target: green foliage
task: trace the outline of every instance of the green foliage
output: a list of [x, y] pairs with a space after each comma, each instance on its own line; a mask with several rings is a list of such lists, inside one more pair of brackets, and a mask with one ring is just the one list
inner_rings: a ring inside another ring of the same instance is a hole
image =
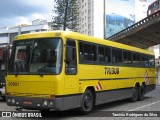
[[52, 20], [53, 24], [53, 29], [60, 30], [64, 30], [68, 29], [72, 31], [78, 31], [78, 23], [79, 17], [78, 19], [79, 14], [78, 3], [79, 0], [54, 0], [55, 3], [53, 11], [54, 16], [52, 18], [53, 22]]

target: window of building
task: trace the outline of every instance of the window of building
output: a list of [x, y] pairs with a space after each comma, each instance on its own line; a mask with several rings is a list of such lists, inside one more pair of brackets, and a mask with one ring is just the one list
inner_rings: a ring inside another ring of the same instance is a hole
[[88, 29], [91, 29], [91, 24], [89, 24], [88, 27]]
[[82, 22], [84, 22], [84, 18], [82, 18]]
[[82, 28], [84, 28], [84, 24], [83, 23]]
[[83, 10], [84, 6], [84, 4], [82, 7]]
[[88, 14], [91, 15], [91, 10], [88, 10]]
[[92, 21], [91, 20], [91, 17], [88, 17], [88, 22]]
[[82, 17], [84, 14], [84, 10], [82, 13]]
[[88, 35], [91, 35], [91, 31], [88, 31]]

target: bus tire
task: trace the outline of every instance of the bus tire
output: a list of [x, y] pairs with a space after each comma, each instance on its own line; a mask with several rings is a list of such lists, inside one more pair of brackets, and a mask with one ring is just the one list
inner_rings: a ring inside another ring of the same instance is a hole
[[94, 102], [93, 101], [93, 94], [92, 93], [88, 88], [83, 95], [81, 103], [80, 112], [82, 114], [88, 114], [92, 111]]
[[145, 91], [145, 87], [143, 83], [142, 86], [139, 88], [138, 99], [140, 101], [144, 100]]
[[138, 95], [139, 94], [138, 90], [139, 92], [138, 87], [136, 84], [135, 87], [133, 89], [131, 101], [134, 102], [136, 102], [138, 99]]

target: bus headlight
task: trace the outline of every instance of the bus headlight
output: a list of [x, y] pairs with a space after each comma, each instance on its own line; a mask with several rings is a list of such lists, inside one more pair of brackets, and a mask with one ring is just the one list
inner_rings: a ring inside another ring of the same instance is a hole
[[12, 103], [14, 104], [15, 103], [15, 99], [12, 99]]
[[53, 101], [50, 101], [49, 105], [52, 106], [53, 106]]
[[9, 99], [6, 101], [10, 103], [11, 101], [11, 99]]
[[45, 100], [43, 103], [46, 107], [48, 105], [48, 101]]

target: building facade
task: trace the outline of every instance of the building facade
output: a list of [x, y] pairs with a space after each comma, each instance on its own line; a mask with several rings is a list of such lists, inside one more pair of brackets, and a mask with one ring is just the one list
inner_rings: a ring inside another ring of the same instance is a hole
[[[112, 30], [113, 33], [115, 28], [115, 33], [121, 30], [120, 27], [124, 29], [127, 27], [144, 18], [147, 16], [147, 9], [149, 4], [155, 0], [79, 0], [79, 31], [80, 33], [89, 35], [101, 38], [105, 38], [110, 37], [106, 35], [108, 30]], [[109, 13], [109, 11], [111, 13], [110, 18], [112, 17], [112, 19], [111, 21], [115, 24], [111, 25], [109, 23], [109, 20], [107, 20], [107, 16]], [[125, 23], [120, 23], [119, 21], [123, 21]], [[120, 10], [116, 7], [119, 5]], [[111, 27], [114, 29], [109, 29], [107, 28]], [[123, 12], [122, 9], [122, 8], [124, 8]], [[132, 10], [131, 8], [132, 5]], [[117, 10], [117, 15], [116, 13]]]
[[32, 25], [22, 24], [17, 26], [11, 27], [6, 27], [0, 28], [0, 44], [3, 43], [8, 43], [12, 44], [13, 40], [16, 35], [21, 34], [35, 32], [46, 31], [51, 30], [50, 25], [49, 21], [48, 23], [47, 20], [35, 19], [37, 20], [32, 21]]
[[93, 35], [93, 9], [94, 1], [92, 0], [79, 0], [79, 32], [83, 34]]
[[103, 19], [104, 13], [104, 6], [103, 1], [105, 0], [79, 0], [79, 32], [83, 34], [87, 34], [88, 35], [97, 37], [102, 38], [104, 38], [103, 33], [104, 35], [104, 23]]

